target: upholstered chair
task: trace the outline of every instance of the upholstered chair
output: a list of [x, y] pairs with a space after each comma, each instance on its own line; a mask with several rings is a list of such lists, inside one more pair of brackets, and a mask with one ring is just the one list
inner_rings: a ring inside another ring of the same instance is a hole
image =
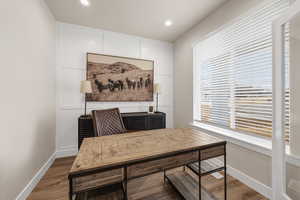
[[102, 136], [109, 135], [126, 133], [126, 129], [123, 122], [121, 115], [118, 108], [112, 108], [114, 109], [97, 110], [93, 110], [92, 112], [93, 122], [94, 126], [95, 136]]

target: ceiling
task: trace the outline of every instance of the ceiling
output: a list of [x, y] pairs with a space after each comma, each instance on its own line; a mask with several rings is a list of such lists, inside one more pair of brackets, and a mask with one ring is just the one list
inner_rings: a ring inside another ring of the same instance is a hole
[[[124, 33], [136, 35], [144, 37], [172, 42], [185, 32], [195, 25], [227, 0], [90, 0], [91, 5], [88, 7], [83, 7], [78, 0], [45, 0], [54, 15], [58, 21], [86, 26]], [[164, 22], [169, 19], [173, 21], [173, 25], [169, 27], [164, 26]]]

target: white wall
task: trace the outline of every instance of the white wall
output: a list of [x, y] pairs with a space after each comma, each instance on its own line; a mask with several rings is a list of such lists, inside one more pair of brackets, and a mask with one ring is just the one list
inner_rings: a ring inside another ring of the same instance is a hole
[[[299, 75], [299, 71], [300, 59], [299, 55], [300, 49], [300, 39], [299, 39], [295, 37], [291, 37], [290, 40], [290, 90], [291, 94], [290, 96], [291, 100], [290, 104], [291, 116], [291, 136], [290, 134], [291, 142], [291, 152], [296, 155], [300, 156], [300, 144], [299, 146], [300, 136], [299, 131], [298, 131], [300, 127], [300, 105], [297, 100], [300, 99], [300, 90], [299, 85], [300, 81], [298, 77]], [[291, 34], [293, 34], [295, 26], [291, 25]]]
[[[76, 153], [77, 145], [77, 119], [84, 111], [84, 98], [79, 92], [80, 81], [85, 79], [86, 67], [86, 53], [89, 52], [137, 58], [154, 60], [155, 64], [154, 69], [154, 82], [160, 83], [162, 92], [159, 99], [159, 110], [167, 113], [167, 127], [173, 127], [173, 45], [170, 43], [159, 41], [97, 29], [62, 23], [57, 23], [58, 30], [57, 68], [57, 141], [57, 149], [60, 155], [68, 155]], [[88, 110], [116, 107], [120, 108], [121, 112], [147, 111], [150, 102], [140, 102], [102, 103], [98, 103], [88, 103]]]
[[[299, 158], [300, 152], [300, 144], [299, 146], [300, 137], [299, 133], [300, 123], [299, 117], [300, 113], [300, 105], [298, 100], [300, 99], [300, 89], [299, 87], [300, 79], [298, 78], [299, 72], [300, 56], [299, 58], [300, 46], [299, 31], [294, 29], [298, 28], [293, 23], [290, 27], [291, 34], [290, 43], [290, 98], [291, 122], [290, 145], [290, 150], [293, 155], [297, 155]], [[298, 181], [298, 188], [288, 187], [287, 190], [290, 196], [295, 200], [297, 196], [300, 200], [300, 193], [299, 189], [300, 185], [300, 168], [293, 166], [287, 166], [287, 180], [288, 178], [287, 185], [294, 181]]]
[[1, 132], [0, 149], [0, 200], [11, 200], [16, 198], [37, 172], [55, 151], [55, 44], [55, 20], [42, 0], [28, 0], [24, 1], [16, 0], [11, 0], [7, 1], [1, 1], [0, 10], [0, 87], [1, 94], [0, 103], [1, 114], [0, 119]]

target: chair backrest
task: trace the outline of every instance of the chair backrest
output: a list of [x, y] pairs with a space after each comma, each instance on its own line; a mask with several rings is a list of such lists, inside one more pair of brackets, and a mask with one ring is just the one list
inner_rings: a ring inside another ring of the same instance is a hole
[[97, 136], [101, 136], [117, 134], [125, 133], [126, 131], [123, 121], [118, 108], [112, 108], [114, 109], [98, 110], [93, 110], [92, 112], [93, 120], [95, 135]]

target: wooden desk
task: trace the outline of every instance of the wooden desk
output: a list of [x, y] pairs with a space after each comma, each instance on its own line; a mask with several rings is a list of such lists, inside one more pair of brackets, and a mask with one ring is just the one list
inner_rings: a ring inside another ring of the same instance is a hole
[[[69, 173], [70, 199], [75, 194], [103, 187], [111, 184], [122, 183], [124, 194], [124, 199], [127, 199], [127, 182], [132, 179], [178, 167], [188, 165], [197, 161], [200, 167], [201, 161], [224, 155], [225, 166], [223, 168], [226, 174], [226, 142], [206, 134], [202, 132], [190, 129], [161, 129], [159, 130], [142, 131], [142, 132], [99, 137], [85, 139]], [[201, 171], [200, 169], [198, 175], [201, 184]], [[226, 198], [226, 183], [225, 185], [225, 200]], [[201, 193], [199, 193], [199, 200], [201, 199]]]

